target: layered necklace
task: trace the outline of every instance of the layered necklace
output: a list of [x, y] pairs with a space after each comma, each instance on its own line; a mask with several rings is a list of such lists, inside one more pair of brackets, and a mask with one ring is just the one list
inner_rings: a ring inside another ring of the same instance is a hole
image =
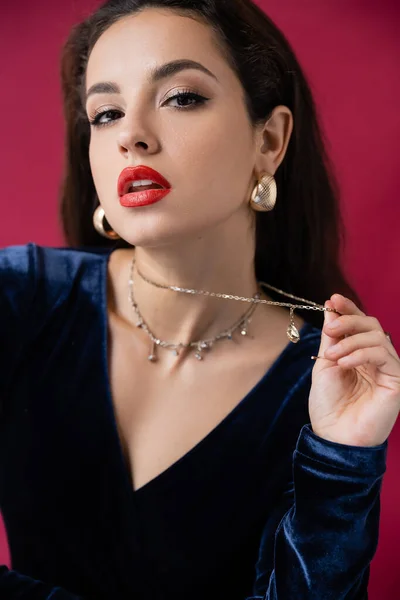
[[295, 305], [291, 303], [278, 302], [262, 299], [259, 290], [250, 298], [201, 290], [190, 289], [160, 284], [149, 279], [136, 269], [139, 276], [148, 283], [158, 288], [182, 293], [203, 295], [246, 302], [251, 304], [247, 311], [240, 316], [230, 328], [224, 330], [216, 336], [187, 343], [175, 343], [162, 340], [153, 334], [142, 316], [134, 297], [134, 283], [133, 279], [135, 263], [135, 258], [133, 258], [130, 269], [129, 282], [129, 300], [137, 316], [136, 326], [146, 332], [150, 339], [150, 350], [148, 354], [148, 360], [155, 363], [158, 359], [156, 348], [160, 347], [170, 351], [177, 357], [183, 348], [194, 348], [194, 356], [199, 361], [203, 360], [204, 354], [212, 349], [215, 342], [226, 340], [232, 340], [235, 332], [240, 331], [241, 336], [248, 336], [248, 327], [252, 319], [253, 314], [258, 304], [266, 304], [290, 308], [289, 323], [287, 330], [287, 336], [291, 342], [296, 343], [300, 340], [300, 334], [294, 323], [294, 309], [302, 309], [337, 312], [335, 310], [285, 292], [264, 282], [257, 282], [261, 286], [265, 286], [274, 291], [300, 301], [307, 303], [307, 305]]

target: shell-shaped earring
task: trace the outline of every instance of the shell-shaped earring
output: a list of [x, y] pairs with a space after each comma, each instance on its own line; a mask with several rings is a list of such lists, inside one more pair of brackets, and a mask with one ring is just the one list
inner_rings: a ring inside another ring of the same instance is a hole
[[111, 229], [108, 224], [107, 230], [105, 226], [106, 219], [104, 209], [99, 205], [94, 212], [93, 217], [93, 224], [95, 229], [99, 234], [108, 239], [115, 240], [120, 239], [120, 237], [115, 231]]
[[256, 211], [265, 212], [272, 211], [275, 206], [277, 198], [277, 188], [276, 181], [273, 175], [265, 173], [259, 180], [252, 193], [250, 203], [251, 208]]

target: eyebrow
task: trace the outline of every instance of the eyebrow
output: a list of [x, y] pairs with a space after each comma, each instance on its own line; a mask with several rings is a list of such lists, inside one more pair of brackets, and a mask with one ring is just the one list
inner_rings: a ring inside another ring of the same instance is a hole
[[[204, 73], [218, 81], [217, 77], [208, 69], [200, 63], [189, 59], [178, 59], [154, 68], [150, 71], [149, 80], [150, 83], [157, 83], [164, 79], [172, 76], [184, 70], [191, 69], [195, 69]], [[86, 102], [90, 96], [96, 94], [116, 94], [121, 93], [119, 86], [115, 83], [111, 82], [99, 82], [90, 87], [86, 95]]]

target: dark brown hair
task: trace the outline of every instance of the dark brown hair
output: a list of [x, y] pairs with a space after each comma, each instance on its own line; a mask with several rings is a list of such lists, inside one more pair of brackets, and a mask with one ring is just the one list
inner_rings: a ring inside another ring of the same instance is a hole
[[[314, 101], [305, 76], [286, 38], [267, 15], [250, 0], [109, 0], [87, 19], [73, 28], [63, 50], [61, 70], [66, 126], [66, 166], [61, 196], [60, 215], [66, 241], [69, 246], [130, 246], [126, 241], [109, 242], [93, 229], [92, 216], [98, 202], [89, 162], [90, 127], [84, 111], [83, 95], [86, 67], [91, 50], [104, 31], [121, 18], [149, 7], [172, 9], [175, 13], [201, 20], [212, 28], [219, 46], [243, 86], [248, 114], [253, 125], [265, 122], [275, 106], [284, 105], [291, 109], [294, 119], [294, 128], [284, 160], [275, 175], [278, 189], [278, 200], [274, 210], [267, 213], [256, 212], [256, 236], [255, 271], [257, 278], [285, 291], [321, 304], [336, 292], [349, 297], [362, 309], [361, 300], [348, 283], [340, 265], [340, 254], [344, 240], [344, 228], [340, 211], [338, 187], [325, 147]], [[301, 315], [309, 322], [322, 327], [323, 313], [305, 309]], [[268, 294], [277, 301], [290, 302], [288, 298], [267, 289]]]

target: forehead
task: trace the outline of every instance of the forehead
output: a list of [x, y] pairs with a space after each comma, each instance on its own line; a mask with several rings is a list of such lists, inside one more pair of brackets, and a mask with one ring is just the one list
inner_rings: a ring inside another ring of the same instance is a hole
[[211, 27], [202, 22], [186, 16], [181, 16], [171, 10], [149, 8], [140, 12], [123, 18], [109, 27], [100, 37], [96, 43], [90, 55], [87, 67], [86, 78], [87, 87], [92, 83], [100, 79], [115, 78], [129, 72], [132, 76], [135, 72], [138, 76], [156, 65], [172, 60], [185, 58], [203, 62], [211, 70], [222, 72], [228, 68], [217, 45], [215, 35]]

